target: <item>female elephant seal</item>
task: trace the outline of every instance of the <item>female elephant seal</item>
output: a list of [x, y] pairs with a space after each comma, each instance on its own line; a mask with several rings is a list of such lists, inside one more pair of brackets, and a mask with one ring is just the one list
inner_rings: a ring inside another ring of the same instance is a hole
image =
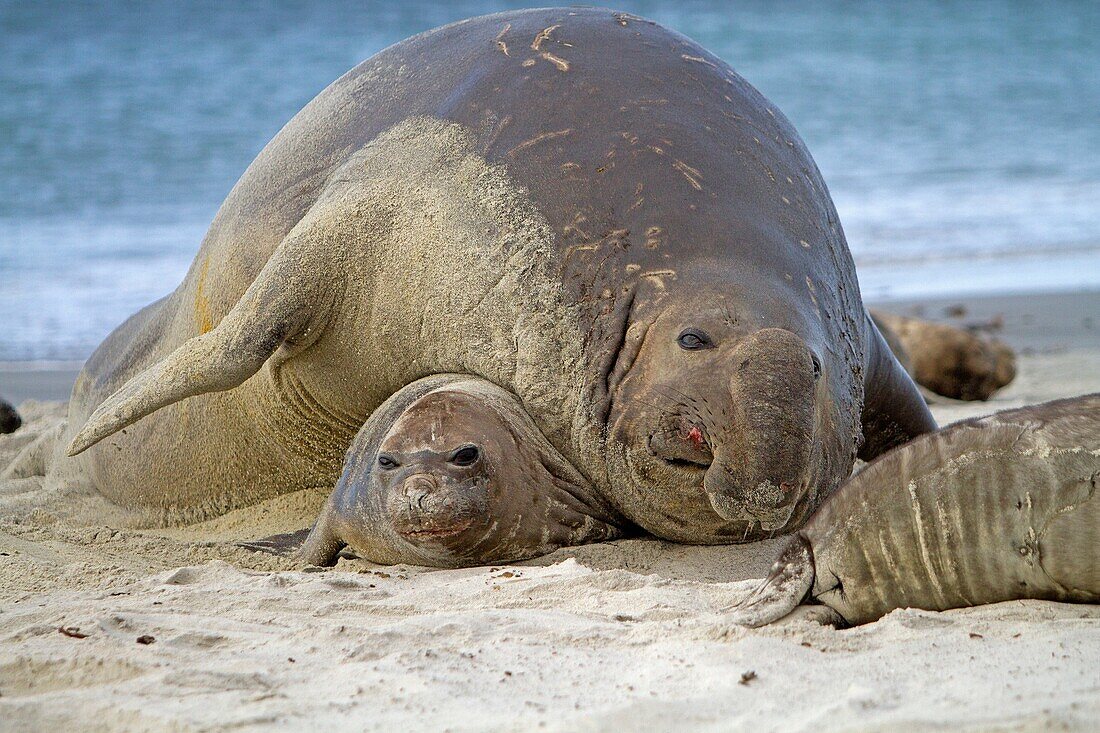
[[352, 443], [340, 480], [304, 544], [299, 556], [312, 565], [332, 565], [342, 547], [349, 546], [367, 560], [382, 564], [407, 563], [443, 567], [509, 562], [545, 554], [560, 547], [613, 539], [623, 534], [610, 511], [578, 472], [545, 439], [513, 395], [479, 378], [457, 375], [441, 375], [418, 380], [399, 391], [374, 412]]
[[73, 390], [71, 452], [102, 494], [158, 523], [205, 518], [291, 490], [334, 485], [348, 445], [371, 411], [397, 390], [426, 374], [477, 374], [513, 393], [548, 440], [623, 517], [662, 537], [696, 543], [747, 541], [796, 528], [849, 473], [858, 450], [867, 458], [935, 427], [922, 399], [866, 314], [837, 215], [816, 166], [789, 121], [727, 64], [682, 36], [635, 17], [593, 8], [514, 11], [457, 23], [401, 42], [354, 68], [307, 105], [259, 155], [223, 204], [184, 282], [175, 292], [132, 317], [100, 346]]
[[961, 422], [889, 452], [848, 481], [821, 508], [783, 552], [765, 583], [736, 610], [735, 621], [755, 627], [783, 618], [802, 601], [821, 604], [836, 612], [848, 625], [870, 622], [899, 607], [939, 610], [1024, 598], [1100, 603], [1100, 393], [1002, 412], [987, 418]]
[[964, 401], [988, 400], [994, 393], [1012, 382], [1016, 375], [1015, 352], [1002, 341], [948, 325], [873, 310], [869, 313], [901, 364], [905, 367], [917, 384], [930, 390], [933, 394]]

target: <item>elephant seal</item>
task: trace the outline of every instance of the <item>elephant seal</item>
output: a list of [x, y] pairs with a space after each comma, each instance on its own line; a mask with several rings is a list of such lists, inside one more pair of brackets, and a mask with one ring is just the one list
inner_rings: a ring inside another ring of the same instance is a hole
[[14, 407], [0, 398], [0, 434], [12, 433], [22, 425], [22, 419]]
[[262, 151], [223, 203], [183, 284], [121, 325], [95, 352], [73, 390], [67, 463], [112, 501], [153, 523], [192, 522], [293, 490], [334, 486], [350, 442], [374, 407], [415, 379], [439, 373], [477, 374], [515, 395], [546, 438], [627, 521], [665, 538], [696, 544], [748, 541], [795, 529], [850, 472], [857, 452], [866, 459], [935, 427], [927, 407], [866, 313], [842, 230], [822, 177], [795, 130], [779, 111], [724, 62], [682, 36], [651, 22], [601, 9], [567, 8], [509, 12], [460, 22], [398, 43], [349, 71], [304, 108]]
[[312, 565], [331, 565], [345, 545], [367, 560], [381, 564], [406, 563], [444, 568], [510, 562], [545, 554], [560, 547], [614, 539], [624, 534], [603, 502], [582, 477], [540, 433], [514, 396], [480, 378], [460, 375], [438, 375], [413, 382], [396, 393], [372, 414], [351, 445], [341, 478], [298, 555]]
[[997, 391], [1012, 382], [1016, 374], [1015, 354], [1011, 348], [998, 339], [980, 336], [963, 329], [944, 324], [896, 315], [874, 310], [871, 316], [902, 364], [917, 383], [938, 395], [958, 400], [971, 401], [988, 399]]
[[880, 457], [848, 481], [818, 511], [781, 554], [769, 577], [734, 613], [735, 622], [756, 627], [783, 618], [800, 603], [820, 604], [836, 613], [840, 623], [855, 625], [872, 621], [894, 609], [906, 607], [939, 610], [1025, 598], [1072, 602], [1100, 603], [1100, 397], [1099, 393], [1001, 412], [989, 417], [961, 422], [915, 440]]

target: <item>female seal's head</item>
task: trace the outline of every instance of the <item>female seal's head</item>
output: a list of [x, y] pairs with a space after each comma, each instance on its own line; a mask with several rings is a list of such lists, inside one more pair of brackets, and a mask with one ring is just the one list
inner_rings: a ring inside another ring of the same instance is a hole
[[[621, 534], [613, 517], [585, 479], [552, 447], [513, 394], [477, 377], [446, 375], [415, 382], [393, 396], [367, 423], [349, 452], [344, 474], [326, 510], [334, 522], [323, 516], [316, 534], [330, 533], [369, 560], [382, 563], [404, 563], [448, 567], [508, 562], [544, 554], [559, 547], [612, 538]], [[434, 389], [421, 388], [429, 379]]]
[[489, 501], [491, 490], [499, 490], [495, 480], [501, 457], [499, 453], [505, 446], [491, 435], [500, 428], [491, 411], [485, 410], [465, 395], [448, 392], [434, 392], [422, 398], [409, 407], [392, 426], [379, 446], [372, 471], [382, 508], [396, 534], [409, 543], [443, 551], [461, 547], [475, 534], [486, 530], [490, 521]]

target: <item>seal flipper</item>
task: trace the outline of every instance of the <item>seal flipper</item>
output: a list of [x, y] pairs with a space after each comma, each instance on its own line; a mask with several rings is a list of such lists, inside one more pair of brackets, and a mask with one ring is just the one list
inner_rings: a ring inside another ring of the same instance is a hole
[[862, 425], [864, 441], [858, 452], [859, 459], [868, 460], [919, 435], [935, 431], [937, 426], [918, 388], [898, 361], [869, 314], [866, 318], [867, 340]]
[[339, 553], [347, 545], [339, 536], [335, 530], [333, 518], [333, 509], [330, 501], [326, 505], [320, 516], [308, 535], [298, 554], [299, 558], [307, 564], [319, 566], [335, 566]]
[[307, 536], [311, 530], [308, 528], [291, 532], [278, 534], [252, 541], [235, 543], [237, 546], [247, 549], [279, 555], [288, 555], [298, 551], [302, 546]]
[[739, 625], [755, 628], [780, 620], [795, 610], [809, 594], [814, 584], [815, 568], [812, 549], [806, 538], [798, 534], [783, 552], [773, 566], [769, 575], [759, 587], [735, 607], [732, 620]]
[[324, 242], [316, 226], [303, 220], [286, 237], [242, 297], [213, 330], [189, 339], [169, 355], [132, 378], [96, 408], [69, 446], [67, 455], [75, 456], [105, 438], [159, 409], [192, 396], [231, 389], [241, 384], [258, 371], [283, 343], [307, 331], [319, 319], [318, 304], [331, 302], [329, 272], [339, 272], [341, 268], [332, 268], [331, 256], [314, 256], [315, 244]]

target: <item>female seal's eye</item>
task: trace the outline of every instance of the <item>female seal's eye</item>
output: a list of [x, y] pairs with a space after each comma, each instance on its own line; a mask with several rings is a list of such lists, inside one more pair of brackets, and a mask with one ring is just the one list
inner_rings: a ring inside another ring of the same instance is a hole
[[696, 350], [708, 348], [713, 345], [709, 337], [702, 331], [695, 329], [686, 329], [678, 336], [677, 341], [678, 345], [683, 349], [688, 350]]
[[380, 467], [384, 469], [391, 469], [395, 468], [400, 464], [392, 456], [385, 454], [379, 454], [377, 461]]
[[456, 451], [450, 459], [452, 463], [461, 466], [467, 466], [476, 462], [479, 456], [479, 451], [477, 447], [473, 446], [464, 446]]

